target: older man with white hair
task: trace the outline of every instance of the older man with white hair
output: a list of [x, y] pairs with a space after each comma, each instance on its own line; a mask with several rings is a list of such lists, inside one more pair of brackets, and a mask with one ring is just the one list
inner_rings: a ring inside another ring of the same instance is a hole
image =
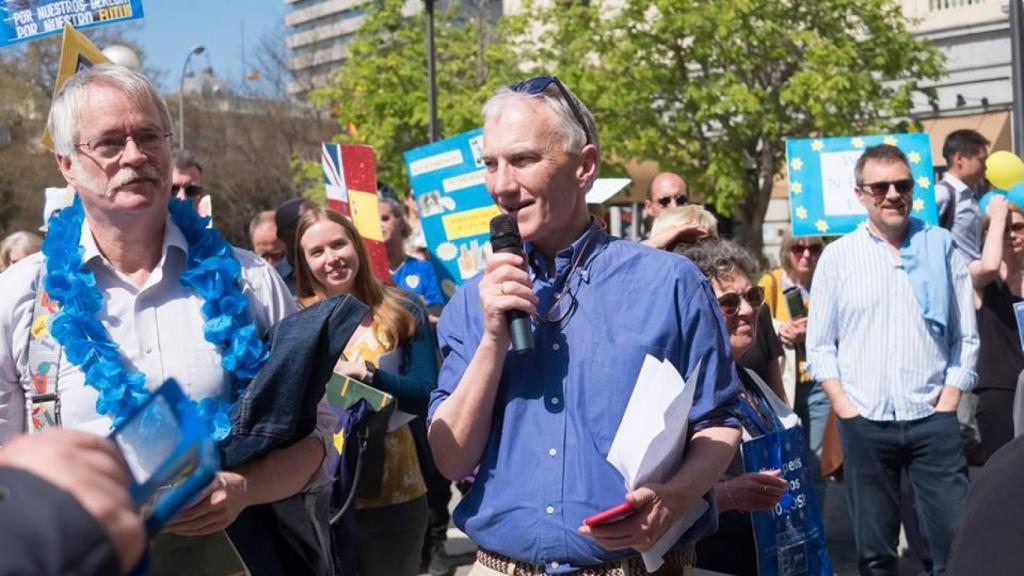
[[[467, 281], [445, 309], [437, 329], [445, 358], [431, 406], [430, 441], [439, 470], [453, 480], [477, 470], [475, 484], [455, 511], [455, 521], [480, 547], [472, 575], [568, 573], [581, 569], [588, 575], [646, 574], [638, 552], [650, 549], [673, 525], [698, 508], [733, 456], [740, 434], [733, 412], [739, 390], [724, 323], [706, 278], [686, 259], [611, 237], [589, 216], [585, 196], [598, 172], [601, 151], [592, 114], [557, 78], [545, 75], [502, 90], [484, 105], [484, 155], [487, 188], [500, 210], [515, 217], [525, 243], [524, 257], [500, 252], [488, 257], [485, 273]], [[646, 356], [671, 362], [682, 375], [700, 371], [690, 421], [687, 454], [667, 482], [624, 489], [622, 476], [606, 459]], [[659, 574], [688, 574], [693, 561], [692, 544], [715, 528], [714, 503], [673, 545]], [[522, 311], [534, 318], [535, 351], [527, 356], [511, 353], [507, 311]], [[585, 527], [582, 520], [626, 500], [634, 515], [599, 526]], [[659, 298], [628, 297], [651, 286], [659, 286]]]
[[[97, 65], [71, 76], [54, 99], [48, 123], [60, 172], [77, 193], [74, 203], [52, 218], [42, 253], [24, 259], [0, 277], [0, 442], [58, 425], [108, 435], [114, 422], [127, 416], [153, 388], [174, 377], [206, 417], [215, 438], [225, 435], [232, 401], [267, 359], [264, 337], [272, 325], [296, 309], [285, 285], [265, 262], [248, 252], [230, 247], [187, 203], [171, 200], [171, 118], [154, 85], [141, 74], [113, 65]], [[326, 455], [322, 434], [314, 434], [236, 470], [220, 472], [204, 496], [166, 529], [184, 537], [208, 535], [226, 528], [247, 506], [276, 501], [299, 492], [318, 471]]]

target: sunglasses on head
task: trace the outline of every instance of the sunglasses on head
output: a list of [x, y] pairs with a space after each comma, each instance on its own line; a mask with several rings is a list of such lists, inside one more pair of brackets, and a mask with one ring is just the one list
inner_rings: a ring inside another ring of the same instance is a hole
[[816, 256], [821, 254], [823, 250], [823, 246], [819, 244], [803, 245], [798, 244], [790, 247], [790, 252], [795, 256], [801, 256], [806, 252], [813, 256]]
[[732, 292], [728, 292], [719, 296], [717, 300], [722, 312], [726, 316], [731, 316], [736, 314], [739, 310], [742, 300], [746, 300], [751, 307], [756, 310], [764, 303], [764, 289], [759, 286], [753, 286], [744, 293]]
[[860, 189], [877, 198], [883, 198], [888, 194], [890, 187], [895, 187], [898, 194], [903, 195], [909, 194], [913, 191], [914, 183], [912, 179], [903, 179], [894, 181], [881, 181], [870, 183], [866, 183], [860, 184]]
[[667, 196], [657, 199], [655, 202], [663, 208], [668, 208], [671, 203], [678, 207], [685, 206], [688, 202], [688, 197], [684, 195], [680, 194], [673, 196]]
[[200, 195], [204, 192], [202, 186], [189, 184], [184, 186], [176, 185], [172, 186], [172, 194], [177, 195], [183, 190], [187, 197], [195, 197]]
[[510, 86], [511, 90], [518, 93], [533, 95], [542, 94], [551, 84], [555, 85], [564, 101], [566, 102], [578, 123], [583, 130], [586, 138], [586, 144], [592, 144], [594, 139], [584, 120], [582, 113], [574, 98], [570, 96], [567, 90], [557, 77], [545, 75], [533, 78]]

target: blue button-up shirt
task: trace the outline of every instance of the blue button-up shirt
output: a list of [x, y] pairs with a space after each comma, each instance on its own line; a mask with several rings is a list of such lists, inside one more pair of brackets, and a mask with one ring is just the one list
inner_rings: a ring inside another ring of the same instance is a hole
[[[525, 357], [510, 353], [506, 355], [490, 434], [473, 487], [455, 510], [455, 523], [481, 547], [521, 561], [545, 565], [550, 574], [560, 573], [622, 557], [636, 552], [605, 550], [593, 540], [576, 534], [584, 518], [623, 501], [626, 489], [623, 477], [606, 459], [646, 355], [670, 360], [685, 377], [703, 357], [704, 377], [695, 393], [690, 432], [715, 426], [740, 427], [735, 417], [739, 387], [723, 319], [706, 278], [685, 258], [611, 237], [595, 222], [580, 238], [555, 256], [555, 276], [548, 276], [542, 254], [527, 244], [528, 262], [541, 313], [551, 308], [562, 291], [569, 290], [547, 317], [556, 320], [567, 312], [563, 322], [534, 322], [535, 352]], [[431, 399], [430, 416], [458, 385], [484, 333], [476, 277], [463, 285], [444, 311], [438, 329], [444, 360], [438, 386]], [[679, 541], [690, 543], [714, 530], [717, 512], [713, 506]]]

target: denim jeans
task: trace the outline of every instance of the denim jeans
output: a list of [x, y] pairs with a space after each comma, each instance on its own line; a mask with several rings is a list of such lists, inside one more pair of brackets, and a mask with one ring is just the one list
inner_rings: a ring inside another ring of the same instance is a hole
[[814, 491], [819, 503], [819, 509], [824, 511], [826, 484], [825, 479], [822, 475], [820, 459], [822, 453], [824, 432], [831, 407], [829, 399], [819, 383], [814, 382], [796, 384], [794, 404], [794, 410], [801, 420], [805, 443], [809, 457], [808, 464], [813, 467]]
[[915, 421], [872, 421], [859, 416], [851, 419], [840, 419], [839, 428], [844, 457], [845, 475], [858, 555], [859, 572], [863, 575], [899, 575], [897, 552], [900, 522], [900, 471], [907, 470], [914, 488], [921, 526], [928, 541], [933, 561], [932, 575], [945, 574], [948, 555], [964, 509], [968, 487], [967, 466], [959, 434], [959, 424], [955, 413], [937, 413]]

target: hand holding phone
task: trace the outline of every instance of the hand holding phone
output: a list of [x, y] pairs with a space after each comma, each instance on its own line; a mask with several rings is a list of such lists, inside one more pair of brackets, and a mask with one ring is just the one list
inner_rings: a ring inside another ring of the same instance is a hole
[[786, 300], [791, 319], [794, 320], [805, 317], [808, 315], [807, 308], [804, 303], [803, 296], [800, 289], [796, 285], [784, 290], [783, 294]]
[[610, 524], [621, 521], [633, 515], [637, 510], [628, 502], [624, 502], [620, 504], [591, 516], [583, 520], [584, 525], [590, 527]]

